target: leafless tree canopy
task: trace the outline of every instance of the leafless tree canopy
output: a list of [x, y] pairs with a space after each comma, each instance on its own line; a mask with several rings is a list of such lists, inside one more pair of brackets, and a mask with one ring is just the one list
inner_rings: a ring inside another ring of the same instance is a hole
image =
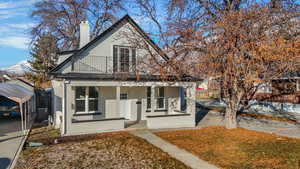
[[122, 4], [122, 0], [43, 0], [36, 3], [33, 11], [31, 15], [37, 22], [37, 26], [33, 28], [31, 32], [33, 36], [33, 41], [36, 41], [41, 35], [46, 34], [51, 34], [56, 37], [57, 37], [60, 50], [65, 50], [76, 49], [79, 44], [79, 25], [81, 21], [88, 20], [91, 25], [92, 30], [91, 34], [92, 38], [98, 35], [106, 28], [118, 18], [117, 15], [120, 10], [123, 10]]
[[[223, 96], [227, 101], [226, 119], [228, 128], [236, 128], [236, 113], [243, 107], [247, 107], [248, 101], [253, 98], [259, 86], [268, 82], [273, 79], [285, 77], [288, 73], [296, 70], [300, 47], [299, 28], [300, 23], [299, 14], [299, 3], [293, 0], [282, 0], [260, 1], [251, 0], [247, 1], [243, 0], [169, 0], [163, 8], [158, 6], [154, 0], [144, 1], [136, 0], [137, 5], [140, 10], [140, 14], [149, 20], [157, 28], [151, 33], [163, 48], [164, 52], [168, 55], [169, 59], [167, 62], [160, 63], [161, 67], [156, 67], [161, 72], [168, 74], [191, 74], [202, 78], [211, 77], [221, 80], [221, 89]], [[153, 54], [152, 59], [159, 61], [160, 56]]]

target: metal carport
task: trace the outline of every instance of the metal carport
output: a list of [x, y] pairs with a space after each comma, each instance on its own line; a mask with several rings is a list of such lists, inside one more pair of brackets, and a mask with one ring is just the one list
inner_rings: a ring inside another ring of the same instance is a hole
[[32, 117], [32, 105], [30, 107], [29, 103], [31, 103], [32, 104], [33, 100], [34, 92], [27, 89], [23, 87], [16, 84], [2, 83], [0, 83], [0, 95], [5, 97], [9, 99], [18, 103], [20, 107], [21, 119], [21, 123], [23, 133], [27, 128], [27, 123]]

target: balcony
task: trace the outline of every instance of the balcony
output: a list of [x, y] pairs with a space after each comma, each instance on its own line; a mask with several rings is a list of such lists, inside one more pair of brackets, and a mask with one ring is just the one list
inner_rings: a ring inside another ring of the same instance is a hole
[[110, 56], [102, 56], [91, 55], [84, 57], [75, 61], [72, 66], [72, 71], [75, 72], [79, 72], [98, 73], [110, 73], [121, 72], [119, 73], [126, 72], [135, 72], [135, 65], [137, 64], [132, 64], [132, 62], [128, 60], [126, 61], [119, 60], [118, 62], [115, 60]]
[[89, 55], [78, 60], [73, 63], [73, 67], [72, 71], [77, 72], [81, 72], [98, 73], [109, 73], [113, 72], [113, 58], [108, 56], [101, 56]]

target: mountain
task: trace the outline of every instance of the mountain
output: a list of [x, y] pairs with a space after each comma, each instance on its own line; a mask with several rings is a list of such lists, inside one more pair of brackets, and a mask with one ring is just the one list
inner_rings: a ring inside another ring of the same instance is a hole
[[12, 74], [23, 75], [27, 72], [30, 72], [31, 71], [31, 67], [30, 63], [27, 60], [23, 60], [25, 61], [22, 61], [18, 63], [7, 68], [6, 68], [2, 70], [8, 73], [8, 74]]

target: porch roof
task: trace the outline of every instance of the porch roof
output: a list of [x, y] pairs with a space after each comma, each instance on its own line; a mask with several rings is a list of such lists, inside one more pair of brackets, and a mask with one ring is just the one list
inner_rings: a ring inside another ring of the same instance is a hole
[[196, 82], [204, 80], [202, 79], [201, 79], [187, 75], [179, 77], [178, 76], [170, 75], [166, 77], [162, 77], [159, 75], [140, 75], [124, 73], [125, 74], [120, 73], [114, 74], [108, 74], [88, 73], [69, 73], [61, 74], [63, 73], [58, 73], [54, 75], [56, 78], [60, 78], [76, 80], [102, 80], [107, 81], [111, 80], [126, 81], [175, 81], [192, 82]]

